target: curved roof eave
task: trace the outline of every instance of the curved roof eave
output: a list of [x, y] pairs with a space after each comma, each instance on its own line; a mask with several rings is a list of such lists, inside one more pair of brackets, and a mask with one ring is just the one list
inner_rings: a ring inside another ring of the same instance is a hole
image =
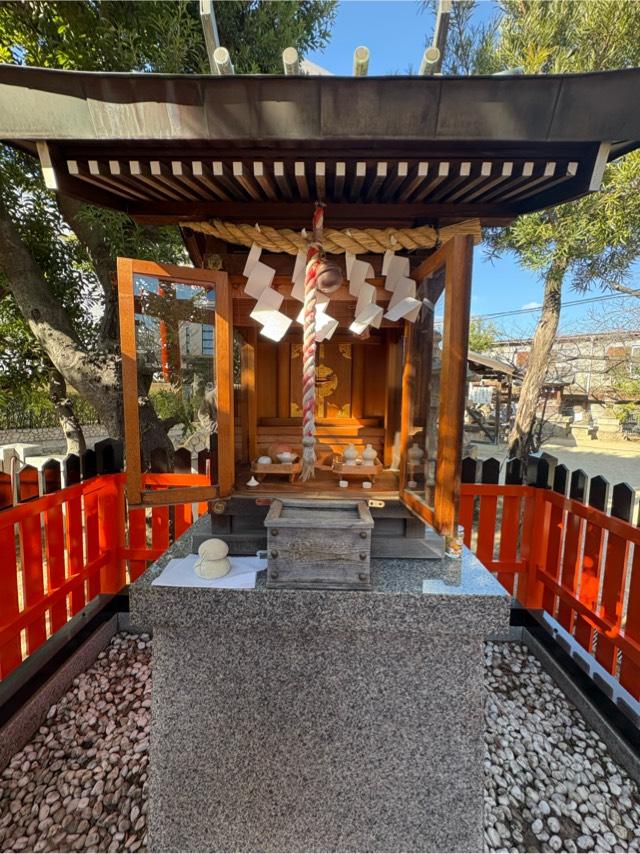
[[495, 143], [612, 142], [610, 158], [640, 146], [640, 112], [637, 108], [640, 69], [569, 75], [446, 77], [334, 77], [161, 75], [134, 73], [71, 72], [0, 64], [0, 138], [26, 146], [39, 140], [57, 141], [72, 140], [98, 144], [115, 140], [146, 141], [170, 144], [175, 141], [236, 140], [259, 141], [270, 145], [303, 139], [331, 143], [362, 140], [405, 142]]

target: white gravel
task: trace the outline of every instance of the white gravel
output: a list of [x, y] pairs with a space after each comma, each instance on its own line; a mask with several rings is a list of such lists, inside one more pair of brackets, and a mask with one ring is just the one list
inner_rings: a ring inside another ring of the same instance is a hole
[[[26, 748], [17, 753], [0, 777], [0, 851], [145, 851], [146, 844], [147, 785], [150, 695], [150, 641], [147, 636], [117, 635], [90, 669], [75, 680], [72, 688], [49, 712], [47, 720]], [[606, 748], [526, 649], [515, 644], [486, 644], [487, 671], [485, 785], [485, 851], [546, 852], [640, 851], [640, 798], [637, 787], [611, 759]]]
[[485, 758], [485, 851], [554, 851], [581, 852], [640, 851], [640, 797], [637, 785], [611, 758], [606, 747], [526, 648], [521, 645], [486, 643], [486, 696], [485, 713], [487, 732]]

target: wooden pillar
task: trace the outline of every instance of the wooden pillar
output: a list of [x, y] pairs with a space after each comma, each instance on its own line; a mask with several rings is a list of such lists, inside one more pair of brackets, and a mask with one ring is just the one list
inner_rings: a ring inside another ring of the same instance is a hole
[[352, 348], [352, 366], [351, 389], [351, 414], [354, 419], [361, 419], [364, 415], [364, 382], [366, 350], [362, 342], [354, 341]]
[[473, 238], [469, 236], [457, 236], [452, 239], [445, 277], [445, 303], [441, 397], [439, 415], [438, 457], [436, 473], [435, 526], [442, 534], [451, 534], [455, 532], [459, 499], [468, 344], [473, 244]]
[[391, 466], [392, 460], [394, 443], [396, 434], [400, 428], [401, 391], [402, 383], [402, 351], [401, 340], [393, 336], [387, 330], [386, 337], [386, 372], [385, 411], [384, 424], [385, 428], [384, 443], [384, 466]]
[[277, 348], [277, 412], [278, 418], [289, 418], [291, 415], [291, 347], [289, 340], [283, 340], [278, 343]]
[[248, 440], [248, 445], [247, 449], [250, 461], [257, 457], [257, 407], [256, 384], [257, 356], [257, 327], [249, 327], [244, 330], [244, 341], [241, 352], [241, 382], [244, 394], [245, 406], [244, 417]]
[[498, 379], [496, 386], [495, 418], [495, 427], [494, 444], [499, 445], [500, 425], [501, 397], [501, 381]]
[[120, 323], [120, 344], [121, 348], [125, 444], [126, 450], [127, 498], [130, 504], [139, 504], [141, 500], [141, 451], [138, 404], [137, 356], [136, 341], [133, 272], [133, 260], [126, 258], [117, 258], [117, 275]]
[[233, 309], [232, 290], [227, 274], [216, 286], [215, 340], [216, 379], [218, 414], [218, 463], [220, 496], [225, 497], [231, 494], [235, 477], [234, 416], [233, 361]]

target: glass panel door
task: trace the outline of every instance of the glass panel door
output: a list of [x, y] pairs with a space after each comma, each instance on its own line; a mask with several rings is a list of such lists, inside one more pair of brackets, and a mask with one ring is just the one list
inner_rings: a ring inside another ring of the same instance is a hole
[[420, 315], [413, 325], [408, 325], [405, 334], [404, 371], [403, 382], [403, 410], [405, 414], [403, 426], [403, 456], [401, 468], [401, 496], [407, 505], [427, 521], [432, 521], [435, 509], [436, 477], [439, 438], [443, 329], [445, 306], [445, 268], [443, 264], [419, 283], [416, 296], [423, 303]]
[[[118, 276], [128, 499], [131, 504], [165, 504], [207, 500], [230, 492], [234, 480], [233, 435], [233, 334], [231, 294], [226, 273], [132, 259], [118, 258]], [[151, 470], [160, 473], [173, 471], [173, 450], [184, 447], [194, 455], [217, 448], [218, 473], [210, 464], [211, 485], [164, 489], [144, 489], [142, 474]]]

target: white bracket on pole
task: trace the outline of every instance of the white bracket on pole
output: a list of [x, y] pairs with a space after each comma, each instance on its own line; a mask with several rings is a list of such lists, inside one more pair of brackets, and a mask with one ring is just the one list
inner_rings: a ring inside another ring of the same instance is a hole
[[200, 16], [210, 68], [213, 74], [218, 74], [214, 58], [214, 52], [220, 45], [215, 14], [213, 7], [212, 0], [200, 0]]

